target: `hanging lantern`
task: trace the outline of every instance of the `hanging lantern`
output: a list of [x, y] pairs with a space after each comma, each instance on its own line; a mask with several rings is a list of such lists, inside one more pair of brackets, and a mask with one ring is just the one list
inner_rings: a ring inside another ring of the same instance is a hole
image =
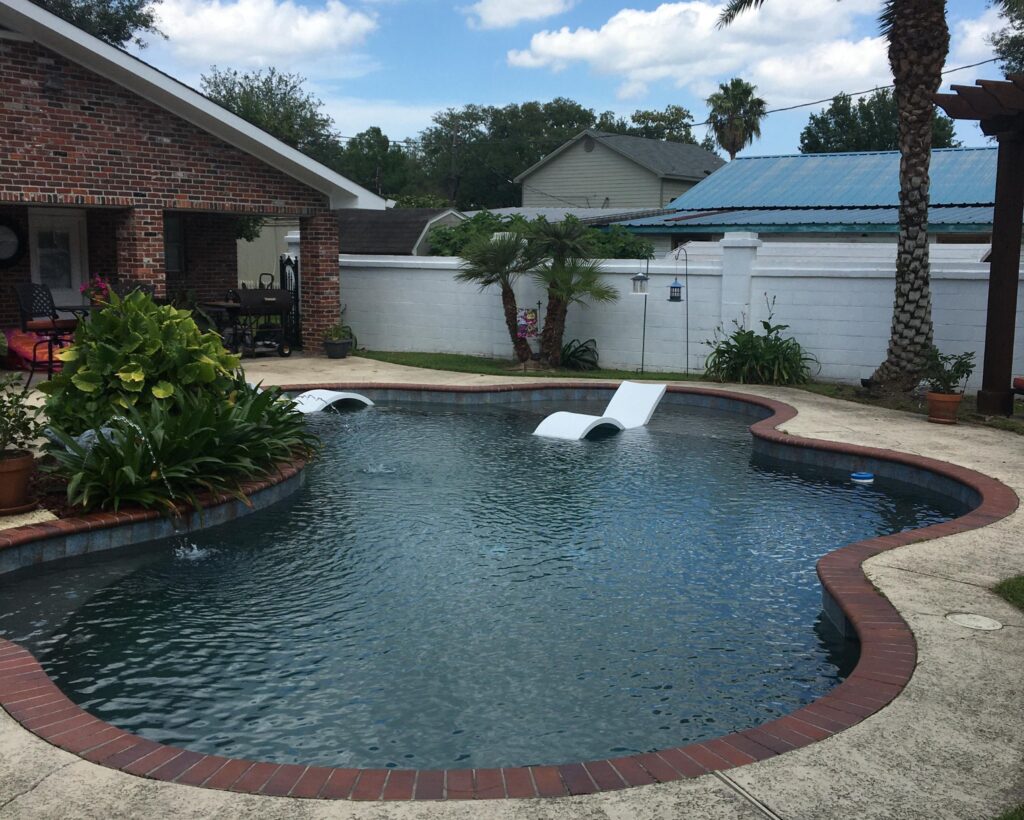
[[669, 297], [669, 302], [682, 302], [682, 295], [683, 285], [676, 277], [669, 287], [670, 292]]
[[632, 293], [635, 295], [646, 295], [648, 291], [649, 276], [644, 273], [639, 273], [631, 277], [632, 287]]

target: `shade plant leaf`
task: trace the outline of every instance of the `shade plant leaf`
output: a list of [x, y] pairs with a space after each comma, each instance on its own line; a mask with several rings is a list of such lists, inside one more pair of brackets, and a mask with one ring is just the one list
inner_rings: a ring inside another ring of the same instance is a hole
[[127, 407], [135, 407], [144, 412], [149, 405], [167, 400], [171, 384], [195, 393], [206, 391], [222, 399], [236, 383], [240, 359], [226, 350], [218, 334], [201, 332], [187, 311], [168, 305], [157, 305], [148, 294], [136, 289], [122, 299], [112, 292], [109, 303], [78, 325], [72, 347], [61, 353], [62, 372], [39, 388], [47, 395], [46, 409], [52, 425], [73, 436], [101, 426], [112, 416]]

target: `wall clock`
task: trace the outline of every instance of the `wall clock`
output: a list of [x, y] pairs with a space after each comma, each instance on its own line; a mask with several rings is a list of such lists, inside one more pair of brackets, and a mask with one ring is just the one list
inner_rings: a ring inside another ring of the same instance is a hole
[[21, 257], [25, 250], [25, 239], [16, 222], [0, 215], [0, 268], [5, 268], [14, 265]]

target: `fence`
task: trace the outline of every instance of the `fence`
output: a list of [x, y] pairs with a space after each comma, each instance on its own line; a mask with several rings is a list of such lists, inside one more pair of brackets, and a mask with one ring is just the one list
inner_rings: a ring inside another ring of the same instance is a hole
[[[565, 340], [596, 338], [602, 366], [629, 369], [640, 367], [642, 347], [646, 370], [701, 371], [716, 329], [731, 330], [733, 321], [755, 327], [773, 311], [774, 321], [790, 325], [789, 331], [821, 362], [821, 379], [852, 382], [869, 375], [884, 358], [891, 325], [895, 269], [895, 244], [760, 242], [754, 234], [731, 234], [717, 243], [690, 243], [678, 257], [651, 261], [611, 260], [604, 264], [605, 279], [621, 293], [617, 303], [570, 307]], [[352, 325], [362, 345], [381, 350], [447, 352], [511, 358], [511, 350], [497, 292], [455, 282], [458, 258], [420, 257], [341, 256], [340, 265], [341, 301], [347, 305], [346, 321]], [[932, 293], [936, 344], [945, 352], [976, 351], [979, 364], [983, 358], [988, 264], [982, 261], [987, 245], [931, 245]], [[519, 307], [545, 306], [543, 289], [530, 279], [522, 279], [515, 288]], [[646, 270], [650, 277], [644, 333], [644, 298], [631, 295], [631, 276]], [[1024, 371], [1024, 310], [1018, 309], [1015, 354], [1016, 371]], [[677, 278], [686, 285], [682, 303], [668, 301], [669, 285]], [[980, 384], [980, 365], [972, 385]]]

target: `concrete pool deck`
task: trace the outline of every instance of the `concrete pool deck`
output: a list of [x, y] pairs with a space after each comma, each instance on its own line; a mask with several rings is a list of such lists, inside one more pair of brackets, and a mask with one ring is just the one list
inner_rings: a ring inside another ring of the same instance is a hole
[[[1019, 511], [983, 529], [899, 548], [868, 560], [864, 566], [872, 582], [891, 600], [913, 630], [918, 644], [918, 666], [905, 691], [879, 713], [828, 739], [765, 761], [698, 778], [582, 797], [526, 800], [397, 804], [317, 801], [242, 795], [141, 779], [90, 763], [47, 744], [0, 712], [0, 817], [37, 817], [542, 818], [738, 818], [917, 818], [989, 818], [1024, 799], [1024, 698], [1020, 683], [1024, 660], [1024, 615], [988, 591], [999, 579], [1024, 572], [1024, 514]], [[952, 462], [993, 476], [1024, 496], [1024, 440], [1011, 434], [977, 427], [936, 428], [919, 417], [828, 399], [798, 390], [731, 386], [734, 390], [781, 400], [797, 408], [799, 416], [779, 426], [782, 430], [812, 438], [897, 450]], [[478, 386], [525, 382], [519, 377], [490, 377], [399, 367], [357, 358], [339, 360], [294, 358], [247, 361], [249, 378], [271, 384], [395, 383]], [[972, 612], [1000, 620], [1005, 627], [993, 632], [971, 631], [945, 619], [949, 612]]]

